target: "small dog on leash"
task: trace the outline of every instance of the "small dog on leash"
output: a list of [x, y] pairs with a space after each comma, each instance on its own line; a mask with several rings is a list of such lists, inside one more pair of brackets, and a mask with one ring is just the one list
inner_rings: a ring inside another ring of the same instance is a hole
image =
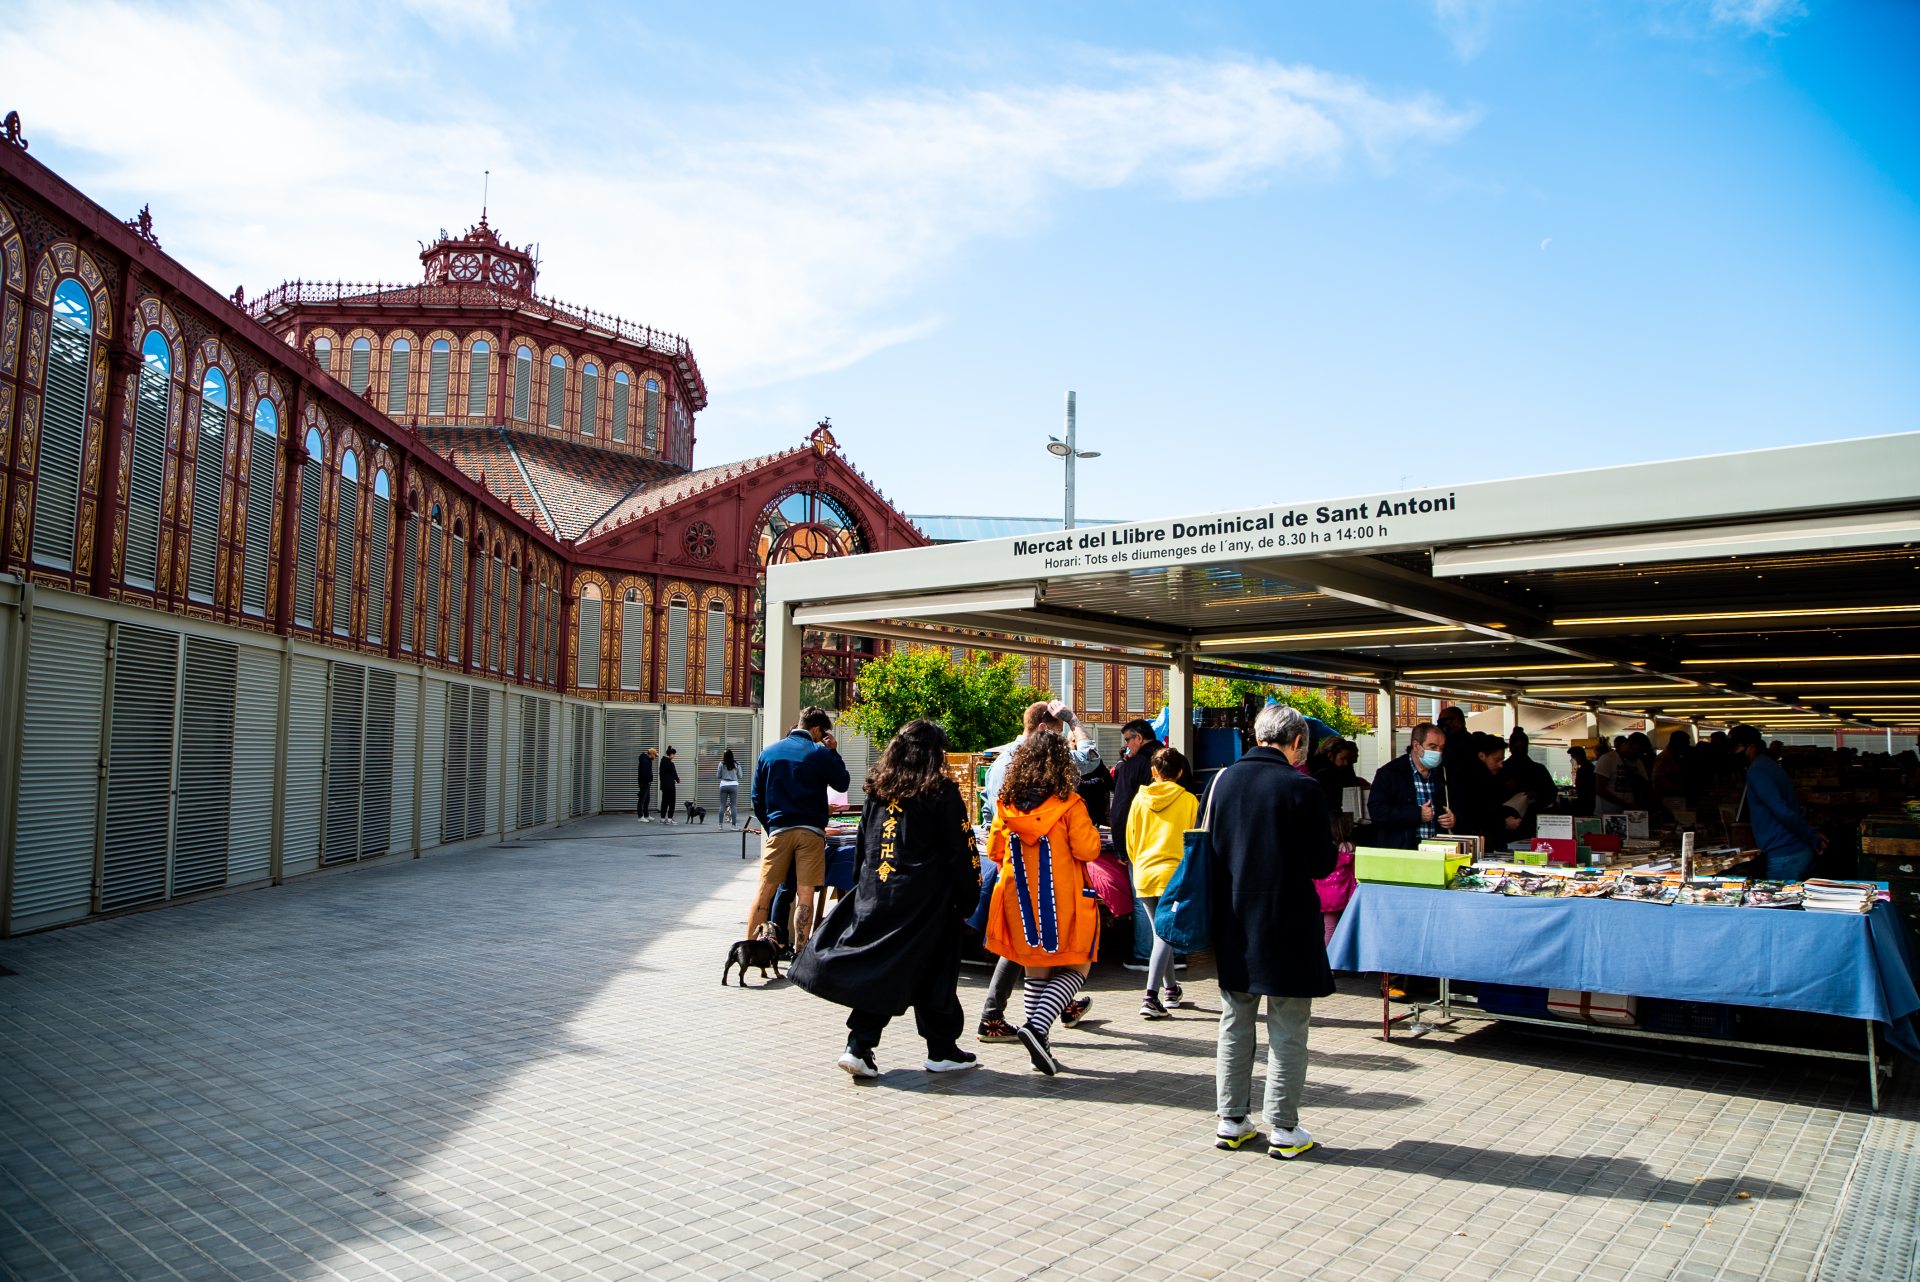
[[691, 801], [684, 802], [686, 817], [686, 822], [690, 824], [697, 822], [704, 824], [708, 809]]
[[746, 987], [744, 975], [748, 967], [756, 967], [765, 981], [770, 966], [773, 978], [784, 978], [780, 970], [780, 962], [784, 951], [778, 941], [771, 922], [761, 924], [754, 937], [736, 942], [731, 946], [723, 972], [723, 987], [728, 985], [728, 976], [735, 966], [739, 966], [739, 986]]

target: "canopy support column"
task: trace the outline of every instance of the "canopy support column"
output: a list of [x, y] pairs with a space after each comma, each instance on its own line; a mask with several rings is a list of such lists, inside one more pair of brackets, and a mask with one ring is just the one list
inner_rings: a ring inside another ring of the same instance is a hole
[[1189, 652], [1179, 652], [1167, 672], [1167, 693], [1170, 715], [1168, 742], [1191, 760], [1193, 755], [1193, 700], [1194, 656]]
[[802, 629], [792, 622], [792, 609], [787, 603], [768, 600], [764, 641], [764, 695], [762, 732], [763, 746], [770, 746], [785, 736], [798, 722], [800, 710], [800, 690]]

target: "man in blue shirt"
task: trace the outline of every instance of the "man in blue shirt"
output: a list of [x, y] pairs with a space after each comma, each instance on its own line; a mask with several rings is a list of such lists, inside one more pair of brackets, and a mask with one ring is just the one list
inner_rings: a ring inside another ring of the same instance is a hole
[[812, 930], [815, 892], [826, 880], [824, 831], [829, 815], [828, 790], [846, 791], [850, 785], [849, 771], [838, 753], [830, 715], [815, 706], [804, 709], [798, 724], [787, 736], [761, 753], [755, 768], [751, 805], [765, 832], [760, 878], [748, 924], [750, 938], [768, 918], [773, 897], [792, 869], [796, 883], [789, 944], [796, 955], [806, 943]]
[[1744, 724], [1733, 727], [1727, 738], [1730, 755], [1747, 763], [1746, 786], [1742, 809], [1754, 829], [1755, 839], [1761, 850], [1767, 879], [1797, 881], [1809, 875], [1814, 856], [1826, 848], [1827, 838], [1807, 824], [1791, 782], [1781, 765], [1766, 753], [1764, 740], [1755, 727]]

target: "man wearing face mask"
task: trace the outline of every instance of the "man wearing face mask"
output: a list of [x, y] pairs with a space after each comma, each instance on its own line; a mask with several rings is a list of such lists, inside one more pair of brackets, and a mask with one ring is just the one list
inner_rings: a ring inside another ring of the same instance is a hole
[[1767, 754], [1762, 736], [1753, 726], [1736, 725], [1728, 735], [1728, 748], [1734, 760], [1746, 762], [1745, 792], [1741, 810], [1753, 827], [1755, 839], [1762, 851], [1767, 879], [1798, 881], [1810, 874], [1813, 857], [1828, 845], [1826, 836], [1814, 830], [1804, 818], [1792, 783], [1781, 765]]
[[1374, 844], [1384, 848], [1415, 849], [1420, 840], [1455, 830], [1455, 816], [1449, 805], [1446, 779], [1441, 769], [1445, 743], [1443, 730], [1425, 721], [1414, 728], [1408, 753], [1385, 764], [1377, 771], [1368, 794], [1368, 810], [1374, 824]]

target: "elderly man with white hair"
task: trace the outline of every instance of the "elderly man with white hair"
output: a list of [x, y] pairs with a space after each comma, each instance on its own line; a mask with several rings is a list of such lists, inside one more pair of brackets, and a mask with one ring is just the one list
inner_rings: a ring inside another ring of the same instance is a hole
[[1256, 1016], [1263, 996], [1266, 1001], [1268, 1066], [1264, 1113], [1269, 1157], [1289, 1159], [1312, 1147], [1312, 1136], [1300, 1125], [1299, 1107], [1305, 1079], [1311, 999], [1333, 993], [1315, 880], [1332, 873], [1337, 858], [1326, 801], [1316, 782], [1296, 769], [1308, 753], [1307, 726], [1299, 710], [1275, 704], [1261, 710], [1253, 728], [1257, 745], [1219, 776], [1213, 787], [1208, 820], [1211, 887], [1211, 931], [1222, 1001], [1217, 1052], [1217, 1147], [1236, 1150], [1261, 1133], [1249, 1117]]

